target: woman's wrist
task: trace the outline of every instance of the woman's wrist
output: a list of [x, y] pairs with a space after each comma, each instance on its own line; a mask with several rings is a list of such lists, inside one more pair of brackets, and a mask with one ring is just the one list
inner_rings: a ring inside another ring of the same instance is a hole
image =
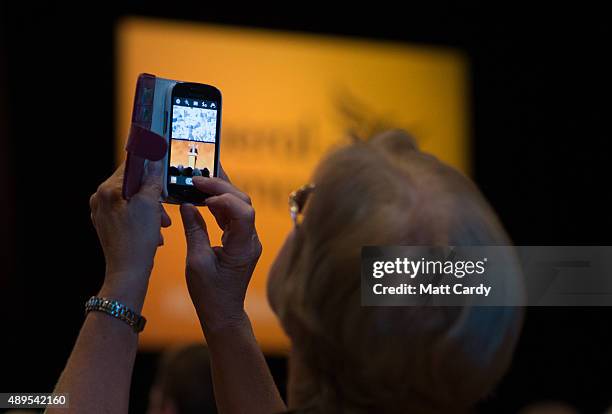
[[233, 335], [237, 332], [252, 331], [251, 321], [245, 311], [241, 311], [226, 315], [222, 317], [210, 318], [199, 317], [201, 324], [207, 342], [215, 341], [222, 338]]
[[98, 296], [116, 300], [138, 313], [141, 313], [148, 287], [149, 276], [150, 272], [146, 271], [134, 271], [111, 272], [107, 271], [103, 285], [98, 294]]

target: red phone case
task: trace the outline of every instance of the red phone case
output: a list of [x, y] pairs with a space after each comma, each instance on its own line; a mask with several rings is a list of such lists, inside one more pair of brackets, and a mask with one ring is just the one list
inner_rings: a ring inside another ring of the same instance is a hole
[[143, 73], [139, 75], [136, 87], [131, 125], [126, 147], [127, 155], [124, 174], [123, 187], [123, 197], [127, 200], [139, 191], [145, 168], [145, 160], [158, 161], [164, 157], [168, 149], [168, 145], [164, 137], [155, 133], [150, 130], [152, 119], [156, 79], [155, 75]]

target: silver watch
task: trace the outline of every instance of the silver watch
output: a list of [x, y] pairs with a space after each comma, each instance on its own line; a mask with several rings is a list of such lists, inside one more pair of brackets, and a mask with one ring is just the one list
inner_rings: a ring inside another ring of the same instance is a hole
[[138, 333], [142, 331], [146, 323], [146, 319], [118, 301], [106, 298], [93, 296], [85, 303], [85, 312], [86, 314], [92, 311], [100, 311], [116, 318], [126, 323], [131, 326], [134, 332]]

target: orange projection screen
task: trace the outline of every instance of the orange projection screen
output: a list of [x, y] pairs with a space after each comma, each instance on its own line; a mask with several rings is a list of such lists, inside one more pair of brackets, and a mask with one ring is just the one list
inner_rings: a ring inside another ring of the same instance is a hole
[[[116, 29], [117, 49], [117, 161], [125, 159], [124, 147], [129, 125], [135, 84], [138, 73], [149, 72], [162, 77], [216, 85], [223, 93], [223, 112], [220, 159], [232, 182], [251, 196], [257, 213], [256, 223], [264, 249], [248, 292], [246, 305], [259, 343], [269, 353], [286, 352], [288, 341], [268, 305], [265, 288], [268, 270], [291, 225], [287, 204], [288, 193], [308, 181], [319, 159], [332, 148], [347, 142], [347, 130], [362, 133], [387, 125], [407, 129], [415, 135], [421, 147], [464, 172], [468, 170], [467, 63], [462, 54], [450, 49], [408, 46], [404, 44], [159, 20], [129, 18], [119, 22]], [[158, 251], [143, 314], [148, 318], [147, 327], [141, 335], [141, 347], [151, 349], [202, 340], [202, 334], [186, 288], [184, 275], [185, 245], [178, 207], [170, 204], [167, 208], [174, 225], [164, 231], [165, 245]], [[220, 235], [210, 214], [204, 212], [213, 243], [219, 244]]]

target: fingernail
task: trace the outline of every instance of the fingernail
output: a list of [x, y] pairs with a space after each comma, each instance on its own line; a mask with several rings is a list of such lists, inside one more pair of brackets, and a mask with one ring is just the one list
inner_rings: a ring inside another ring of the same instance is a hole
[[206, 205], [207, 205], [209, 201], [213, 201], [218, 197], [216, 196], [209, 196], [206, 198], [205, 199], [203, 203]]

